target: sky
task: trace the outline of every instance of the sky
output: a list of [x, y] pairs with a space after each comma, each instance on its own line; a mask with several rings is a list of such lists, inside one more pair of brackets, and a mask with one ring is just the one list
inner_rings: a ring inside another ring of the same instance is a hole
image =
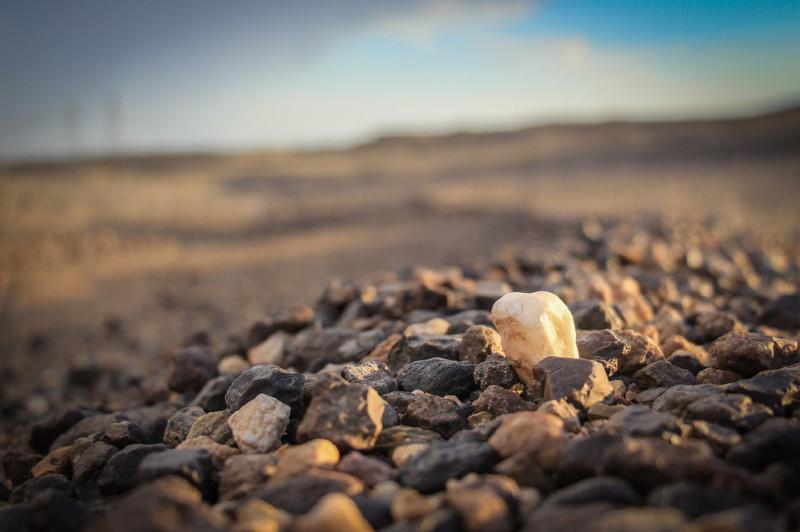
[[547, 122], [746, 115], [800, 102], [800, 1], [589, 0], [534, 1], [372, 0], [235, 0], [0, 0], [0, 159], [9, 160], [145, 152], [346, 146], [385, 134], [500, 129]]

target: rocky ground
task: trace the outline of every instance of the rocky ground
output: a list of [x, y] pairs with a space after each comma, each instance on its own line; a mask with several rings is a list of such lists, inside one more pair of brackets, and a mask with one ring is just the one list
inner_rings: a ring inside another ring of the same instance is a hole
[[[588, 224], [547, 254], [522, 254], [478, 268], [411, 269], [361, 285], [333, 280], [314, 307], [290, 306], [252, 325], [246, 335], [218, 343], [219, 330], [187, 338], [166, 356], [162, 373], [144, 378], [122, 372], [72, 371], [64, 392], [64, 407], [31, 420], [31, 405], [5, 408], [13, 425], [3, 437], [0, 530], [179, 531], [366, 531], [644, 530], [727, 531], [793, 530], [800, 527], [800, 359], [797, 336], [800, 325], [800, 249], [796, 242], [780, 245], [693, 224]], [[488, 311], [497, 299], [511, 290], [556, 292], [569, 306], [577, 327], [578, 358], [548, 357], [537, 365], [527, 387], [507, 361]]]

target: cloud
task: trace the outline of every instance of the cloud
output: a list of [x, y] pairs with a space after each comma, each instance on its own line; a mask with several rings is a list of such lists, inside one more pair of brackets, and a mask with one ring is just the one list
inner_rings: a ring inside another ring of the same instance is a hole
[[538, 2], [534, 0], [482, 1], [435, 0], [431, 2], [422, 2], [414, 8], [407, 8], [402, 11], [390, 11], [377, 18], [372, 27], [373, 31], [398, 38], [417, 45], [423, 45], [429, 43], [442, 32], [453, 28], [477, 25], [494, 25], [529, 14]]

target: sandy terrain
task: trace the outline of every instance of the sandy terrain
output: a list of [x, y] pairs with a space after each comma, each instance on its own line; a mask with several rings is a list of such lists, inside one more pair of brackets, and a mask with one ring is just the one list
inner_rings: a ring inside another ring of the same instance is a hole
[[733, 228], [777, 239], [797, 239], [800, 190], [800, 110], [752, 120], [662, 124], [615, 124], [543, 127], [505, 133], [386, 139], [345, 151], [170, 157], [17, 167], [0, 170], [0, 344], [2, 359], [2, 405], [8, 407], [30, 390], [55, 395], [69, 364], [124, 366], [144, 372], [170, 347], [192, 332], [207, 329], [217, 343], [244, 330], [250, 321], [277, 307], [296, 302], [312, 303], [329, 279], [337, 276], [359, 279], [412, 264], [472, 263], [521, 246], [544, 250], [564, 231], [572, 231], [586, 217], [668, 216], [675, 219], [712, 217]]

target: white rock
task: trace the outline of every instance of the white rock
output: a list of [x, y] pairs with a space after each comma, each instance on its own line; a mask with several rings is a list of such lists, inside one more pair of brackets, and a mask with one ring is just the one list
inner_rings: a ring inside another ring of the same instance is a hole
[[544, 291], [530, 293], [513, 292], [503, 296], [494, 303], [492, 310], [492, 319], [501, 336], [503, 348], [510, 363], [515, 369], [520, 379], [527, 385], [531, 385], [533, 381], [533, 367], [546, 356], [556, 356], [572, 358], [579, 358], [576, 342], [576, 334], [573, 318], [566, 304], [557, 295]]
[[232, 431], [234, 439], [237, 445], [243, 452], [260, 453], [265, 453], [277, 447], [288, 425], [291, 408], [273, 397], [264, 394], [260, 394], [243, 406], [228, 418], [228, 424]]

